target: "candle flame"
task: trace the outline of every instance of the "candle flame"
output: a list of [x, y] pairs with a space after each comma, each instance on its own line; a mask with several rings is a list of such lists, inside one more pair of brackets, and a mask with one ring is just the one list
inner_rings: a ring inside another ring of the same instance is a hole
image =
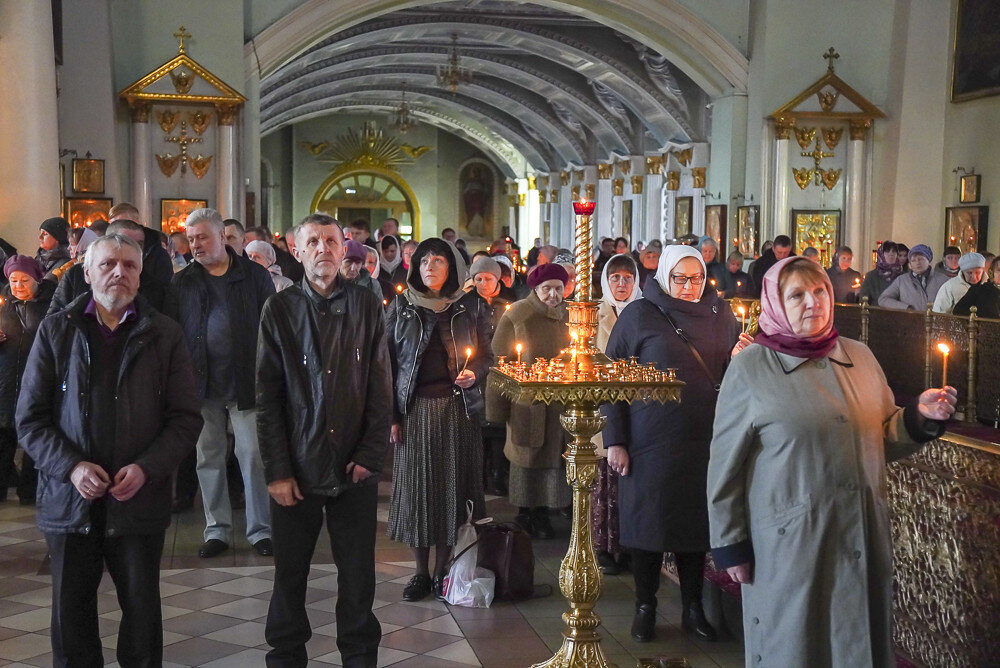
[[507, 304], [505, 307], [505, 310], [508, 311], [511, 309], [511, 304]]
[[937, 346], [940, 351], [945, 355], [947, 355], [950, 353], [950, 349], [948, 345], [944, 343], [939, 343]]
[[710, 283], [712, 286], [716, 286], [716, 280], [714, 279], [710, 279]]
[[522, 352], [523, 348], [521, 343], [517, 343], [515, 346], [515, 351], [519, 354]]
[[744, 307], [740, 306], [738, 309], [739, 314], [740, 312], [741, 317], [745, 316], [745, 314], [746, 312]]
[[467, 358], [471, 358], [473, 350], [471, 347], [467, 347], [466, 350], [466, 356]]
[[397, 283], [396, 288], [397, 293], [402, 293], [403, 289], [403, 285], [402, 284], [398, 284]]
[[383, 305], [386, 306], [387, 306], [387, 302], [388, 303], [386, 299], [383, 300]]

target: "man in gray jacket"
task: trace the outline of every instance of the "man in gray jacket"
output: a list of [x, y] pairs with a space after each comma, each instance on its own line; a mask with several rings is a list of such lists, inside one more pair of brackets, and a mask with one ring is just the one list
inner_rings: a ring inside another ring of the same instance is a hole
[[948, 279], [943, 275], [930, 269], [933, 254], [930, 248], [923, 244], [918, 244], [909, 250], [908, 258], [910, 271], [901, 275], [894, 280], [879, 297], [878, 306], [903, 310], [911, 309], [921, 311], [926, 309], [928, 304], [933, 303], [939, 290]]

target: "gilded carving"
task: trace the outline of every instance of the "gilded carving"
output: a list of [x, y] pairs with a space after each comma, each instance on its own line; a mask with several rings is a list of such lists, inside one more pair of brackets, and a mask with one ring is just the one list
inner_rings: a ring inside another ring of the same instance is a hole
[[644, 180], [643, 176], [639, 175], [635, 175], [631, 177], [631, 183], [632, 193], [637, 195], [642, 194], [643, 190], [643, 186]]
[[667, 190], [674, 191], [679, 190], [680, 172], [678, 171], [667, 171]]
[[547, 189], [549, 185], [549, 174], [541, 174], [536, 177], [539, 188], [543, 189]]
[[612, 194], [615, 196], [623, 196], [624, 179], [620, 178], [612, 179]]
[[613, 165], [610, 163], [597, 163], [597, 173], [598, 179], [603, 180], [610, 179], [612, 175]]
[[631, 160], [626, 159], [617, 163], [617, 166], [622, 176], [628, 176], [631, 171]]
[[696, 167], [691, 170], [693, 181], [692, 188], [706, 188], [706, 167]]
[[646, 174], [655, 175], [661, 174], [666, 159], [662, 156], [646, 156]]
[[832, 190], [836, 185], [842, 172], [842, 169], [829, 169], [823, 170], [818, 170], [822, 183], [828, 190]]
[[176, 111], [165, 110], [157, 113], [157, 119], [160, 127], [164, 133], [169, 134], [175, 127], [179, 119], [180, 113]]
[[687, 167], [691, 160], [693, 155], [693, 147], [688, 147], [690, 148], [671, 152], [681, 166]]
[[407, 144], [400, 144], [399, 148], [406, 156], [412, 160], [416, 160], [433, 149], [431, 146], [414, 146]]
[[537, 178], [534, 176], [527, 176], [527, 186], [529, 190], [537, 190]]
[[567, 186], [570, 182], [570, 172], [565, 170], [560, 172], [559, 177], [562, 186]]
[[194, 74], [184, 69], [179, 65], [169, 72], [170, 78], [177, 93], [181, 95], [185, 95], [189, 93], [194, 81]]
[[169, 178], [176, 170], [180, 162], [180, 155], [173, 155], [169, 153], [164, 154], [156, 154], [157, 163], [159, 168], [164, 175]]
[[792, 129], [795, 125], [795, 118], [783, 118], [776, 121], [776, 138], [779, 140], [786, 140], [790, 138]]
[[821, 90], [817, 92], [817, 96], [821, 109], [825, 112], [831, 112], [834, 108], [839, 98], [840, 91], [835, 89], [830, 90]]
[[595, 188], [596, 188], [595, 184], [585, 184], [584, 189], [585, 197], [589, 200], [595, 200]]
[[190, 158], [189, 159], [192, 171], [198, 179], [202, 179], [209, 169], [212, 158], [212, 156], [203, 156], [199, 154], [198, 156]]
[[189, 114], [189, 119], [191, 126], [199, 136], [203, 134], [210, 124], [211, 120], [211, 116], [203, 111], [197, 111]]
[[131, 120], [134, 123], [148, 123], [151, 109], [151, 104], [148, 102], [136, 100], [130, 104]]
[[814, 169], [806, 168], [797, 168], [793, 167], [792, 169], [795, 181], [800, 189], [805, 190], [811, 183], [816, 173]]
[[871, 127], [872, 123], [871, 119], [863, 119], [859, 120], [850, 120], [849, 135], [851, 140], [865, 140], [867, 135], [867, 130]]
[[573, 176], [576, 182], [582, 183], [585, 176], [583, 169], [573, 170]]
[[540, 204], [545, 204], [547, 201], [547, 191], [544, 189], [538, 189], [538, 199]]
[[518, 206], [518, 196], [515, 194], [508, 194], [508, 206], [512, 208]]
[[549, 192], [549, 201], [552, 203], [558, 203], [559, 199], [559, 189], [551, 189]]
[[218, 118], [218, 122], [220, 126], [230, 126], [234, 124], [236, 115], [239, 108], [233, 105], [217, 105], [216, 107]]
[[574, 185], [571, 189], [571, 200], [576, 201], [580, 200], [581, 186], [579, 185]]
[[808, 149], [814, 139], [816, 134], [816, 128], [796, 127], [794, 129], [795, 136], [798, 143], [802, 149]]
[[519, 193], [517, 196], [517, 200], [518, 206], [522, 207], [526, 205], [526, 193]]
[[[837, 128], [833, 127], [822, 128], [823, 139], [827, 146], [831, 151], [835, 149], [842, 137], [844, 129], [843, 127]], [[803, 148], [807, 148], [804, 145]]]

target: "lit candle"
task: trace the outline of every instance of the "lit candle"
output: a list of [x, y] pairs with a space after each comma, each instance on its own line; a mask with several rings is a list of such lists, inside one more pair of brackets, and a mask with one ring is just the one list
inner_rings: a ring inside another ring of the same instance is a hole
[[511, 304], [508, 303], [505, 307], [505, 311], [509, 311], [511, 308]]
[[938, 344], [938, 348], [943, 355], [942, 387], [947, 387], [947, 376], [948, 358], [950, 351], [950, 349], [948, 345], [942, 342]]
[[386, 299], [383, 300], [383, 305], [386, 306], [387, 306], [388, 303]]
[[467, 347], [465, 350], [466, 355], [466, 359], [461, 371], [460, 370], [460, 374], [465, 371], [473, 353], [473, 349], [471, 347]]
[[747, 330], [747, 325], [745, 315], [746, 317], [746, 312], [745, 307], [741, 306], [737, 308], [740, 315], [741, 323], [741, 333], [745, 333]]
[[519, 365], [521, 363], [521, 359], [523, 347], [521, 343], [517, 343], [515, 346], [515, 350], [517, 355], [517, 361]]
[[405, 287], [401, 284], [397, 284], [396, 287], [397, 294], [398, 293], [402, 293], [404, 288]]

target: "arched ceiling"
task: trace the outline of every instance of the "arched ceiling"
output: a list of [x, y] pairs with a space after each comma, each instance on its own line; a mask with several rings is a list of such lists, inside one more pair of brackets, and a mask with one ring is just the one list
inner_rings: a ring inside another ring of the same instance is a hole
[[[457, 133], [495, 158], [509, 176], [523, 174], [524, 169], [548, 171], [606, 160], [611, 154], [632, 155], [673, 142], [703, 141], [708, 134], [705, 106], [709, 96], [666, 58], [639, 42], [593, 20], [551, 7], [506, 0], [463, 0], [425, 5], [387, 13], [326, 36], [262, 78], [261, 85], [261, 128], [264, 134], [308, 117], [349, 109], [393, 111], [403, 89], [421, 120]], [[462, 85], [453, 93], [437, 85], [436, 69], [447, 65], [454, 34], [462, 66], [473, 71], [473, 82]]]

